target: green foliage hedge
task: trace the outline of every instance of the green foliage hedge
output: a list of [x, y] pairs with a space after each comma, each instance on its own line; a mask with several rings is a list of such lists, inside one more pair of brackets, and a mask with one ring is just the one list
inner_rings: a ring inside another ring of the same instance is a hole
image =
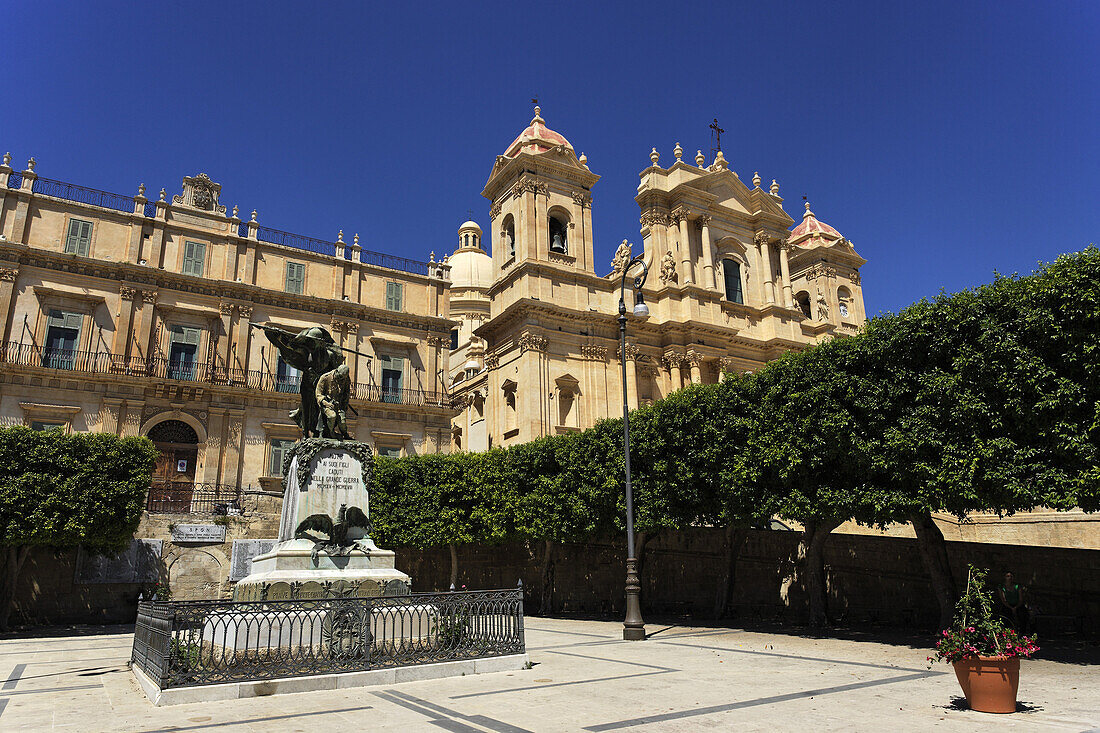
[[[828, 529], [850, 519], [871, 525], [908, 521], [915, 513], [948, 511], [962, 518], [975, 511], [1009, 513], [1035, 507], [1100, 509], [1100, 250], [1063, 256], [1028, 277], [998, 277], [992, 284], [914, 304], [899, 313], [873, 318], [859, 334], [786, 355], [752, 375], [732, 375], [720, 384], [688, 387], [630, 415], [637, 529], [648, 531], [694, 524], [762, 526], [773, 515]], [[623, 528], [622, 420], [606, 420], [581, 433], [545, 438], [503, 450], [378, 460], [372, 506], [378, 540], [392, 547], [514, 540], [569, 540]]]
[[119, 550], [129, 543], [140, 520], [157, 450], [146, 438], [121, 438], [111, 435], [91, 433], [65, 434], [59, 430], [35, 431], [25, 427], [0, 429], [0, 546], [44, 545], [66, 549], [81, 544], [95, 550]]

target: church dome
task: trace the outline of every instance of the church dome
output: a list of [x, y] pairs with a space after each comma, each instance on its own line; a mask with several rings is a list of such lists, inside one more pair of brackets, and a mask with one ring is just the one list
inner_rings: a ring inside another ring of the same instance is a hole
[[563, 146], [573, 152], [573, 147], [565, 137], [559, 133], [548, 128], [540, 114], [540, 107], [536, 106], [534, 110], [535, 114], [529, 126], [510, 144], [503, 155], [513, 157], [521, 152], [539, 154], [547, 152], [558, 146]]
[[458, 230], [459, 242], [454, 254], [448, 259], [453, 290], [470, 289], [486, 289], [491, 286], [493, 280], [492, 271], [492, 258], [483, 249], [481, 243], [482, 230], [476, 222], [467, 221]]
[[792, 241], [817, 237], [833, 240], [842, 239], [842, 235], [834, 228], [818, 220], [810, 208], [810, 204], [806, 201], [803, 221], [792, 230], [788, 238]]

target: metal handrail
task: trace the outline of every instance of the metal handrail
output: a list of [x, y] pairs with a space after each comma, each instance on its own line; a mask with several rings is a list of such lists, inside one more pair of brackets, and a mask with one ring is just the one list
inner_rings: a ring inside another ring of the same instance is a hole
[[[228, 367], [211, 362], [174, 362], [162, 356], [147, 357], [133, 356], [128, 358], [108, 352], [58, 349], [27, 343], [7, 342], [0, 345], [0, 364], [24, 366], [79, 373], [165, 379], [183, 382], [200, 382], [208, 384], [296, 395], [300, 389], [300, 377], [282, 377], [270, 371]], [[386, 388], [371, 384], [360, 383], [353, 386], [352, 400], [414, 406], [451, 407], [451, 397], [439, 392], [415, 389], [400, 389]]]
[[208, 482], [178, 481], [164, 480], [151, 483], [146, 499], [146, 510], [152, 513], [179, 513], [225, 515], [244, 513], [241, 503], [242, 487], [238, 486]]
[[32, 191], [37, 194], [43, 195], [115, 210], [127, 213], [133, 213], [135, 206], [135, 198], [48, 178], [40, 177], [34, 181]]

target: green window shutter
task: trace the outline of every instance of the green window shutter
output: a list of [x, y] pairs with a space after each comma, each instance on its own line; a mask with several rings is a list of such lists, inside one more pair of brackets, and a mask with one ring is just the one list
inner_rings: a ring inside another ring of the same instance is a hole
[[301, 263], [287, 262], [286, 269], [286, 282], [285, 291], [289, 293], [301, 294], [304, 290], [305, 265]]
[[394, 282], [386, 282], [386, 309], [393, 311], [402, 311], [402, 301], [403, 289], [402, 284]]
[[170, 329], [172, 343], [179, 343], [191, 345], [198, 347], [200, 338], [200, 329], [196, 328], [181, 326], [172, 326]]
[[201, 277], [204, 273], [205, 249], [205, 243], [192, 241], [185, 241], [183, 261], [181, 270], [183, 274], [197, 276]]
[[90, 248], [90, 243], [92, 232], [92, 222], [78, 219], [70, 219], [64, 252], [86, 256], [88, 255]]
[[50, 310], [48, 318], [48, 326], [63, 328], [80, 329], [82, 322], [82, 314], [78, 313], [67, 312], [59, 310]]

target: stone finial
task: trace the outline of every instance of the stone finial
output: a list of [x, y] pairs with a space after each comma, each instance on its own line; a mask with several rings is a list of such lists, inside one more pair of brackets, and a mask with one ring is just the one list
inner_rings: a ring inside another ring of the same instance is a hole
[[27, 166], [27, 172], [34, 172], [37, 163], [36, 159], [32, 156], [28, 161]]
[[434, 251], [430, 251], [430, 256], [429, 263], [435, 263], [435, 256]]
[[660, 155], [654, 146], [649, 155], [651, 161], [651, 165], [656, 166], [658, 165]]
[[12, 159], [12, 155], [10, 152], [6, 152], [3, 156], [3, 165], [9, 167]]
[[337, 243], [343, 243], [343, 233], [342, 228], [340, 231], [339, 229]]
[[774, 178], [770, 187], [770, 193], [774, 196], [778, 196], [779, 192], [779, 185]]
[[236, 219], [237, 217], [238, 219], [239, 211], [239, 207], [238, 205], [234, 205], [232, 209], [232, 218]]
[[162, 187], [162, 188], [159, 193], [159, 201], [161, 202], [165, 202], [166, 200], [166, 189]]
[[536, 122], [545, 122], [541, 117], [541, 108], [537, 104], [534, 108], [534, 117], [532, 121], [532, 125]]
[[695, 157], [696, 166], [701, 168], [704, 167], [705, 160], [705, 156], [703, 154], [701, 150], [697, 150], [697, 153]]
[[715, 160], [713, 165], [716, 170], [723, 170], [728, 168], [728, 164], [721, 150], [717, 151]]
[[138, 194], [139, 196], [144, 197], [146, 192], [146, 187], [144, 183], [140, 183], [139, 185]]
[[753, 179], [752, 179], [754, 187], [759, 188], [761, 184], [762, 180], [758, 172], [754, 172]]
[[582, 151], [582, 152], [578, 160], [579, 160], [580, 164], [586, 168], [588, 167], [587, 164], [587, 158], [586, 154]]
[[258, 213], [256, 209], [255, 209], [251, 212], [251, 216], [250, 221], [252, 222], [256, 222]]
[[359, 238], [360, 238], [358, 233], [355, 233], [353, 239], [353, 247], [359, 247]]
[[678, 162], [682, 159], [683, 150], [679, 142], [678, 141], [674, 149], [674, 154]]
[[804, 206], [805, 212], [803, 216], [805, 218], [810, 217], [814, 215], [810, 208], [810, 203], [808, 200], [804, 202]]

